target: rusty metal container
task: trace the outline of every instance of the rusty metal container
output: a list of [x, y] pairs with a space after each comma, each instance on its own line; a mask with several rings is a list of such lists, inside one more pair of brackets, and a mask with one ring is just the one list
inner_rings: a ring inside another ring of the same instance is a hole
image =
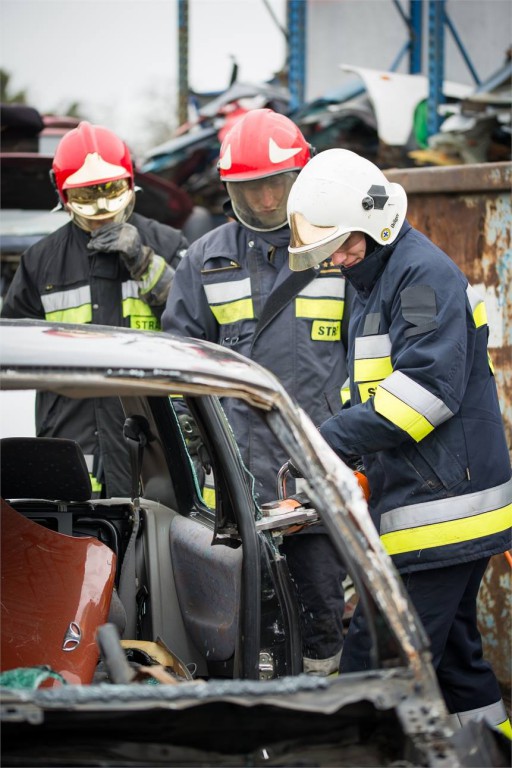
[[[474, 287], [485, 297], [490, 334], [489, 349], [494, 367], [509, 449], [512, 450], [512, 207], [511, 199], [512, 163], [486, 163], [486, 164], [389, 170], [385, 172], [388, 178], [403, 185], [408, 195], [408, 221], [423, 232], [455, 261]], [[484, 644], [485, 656], [491, 663], [503, 688], [510, 690], [512, 675], [512, 607], [511, 568], [504, 555], [491, 558], [479, 595], [479, 622]]]

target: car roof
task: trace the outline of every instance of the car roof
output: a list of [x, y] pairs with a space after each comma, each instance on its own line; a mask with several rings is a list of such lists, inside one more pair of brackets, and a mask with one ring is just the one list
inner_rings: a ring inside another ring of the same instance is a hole
[[0, 324], [0, 356], [2, 372], [2, 387], [8, 389], [36, 387], [46, 389], [56, 389], [56, 374], [62, 384], [84, 388], [102, 388], [115, 394], [126, 386], [140, 394], [168, 394], [171, 382], [177, 393], [183, 390], [200, 394], [209, 393], [244, 397], [265, 408], [270, 408], [277, 398], [289, 399], [280, 382], [268, 371], [256, 363], [230, 350], [209, 342], [162, 333], [148, 332], [102, 326], [63, 324], [27, 319], [1, 319]]

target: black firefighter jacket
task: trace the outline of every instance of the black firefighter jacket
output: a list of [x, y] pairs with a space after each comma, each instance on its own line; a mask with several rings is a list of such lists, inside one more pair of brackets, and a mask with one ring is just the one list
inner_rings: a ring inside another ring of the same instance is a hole
[[[159, 330], [162, 307], [151, 307], [139, 297], [138, 285], [130, 276], [118, 254], [94, 252], [87, 249], [90, 235], [70, 222], [31, 247], [23, 254], [2, 308], [2, 316], [8, 318], [36, 318], [59, 322], [128, 327], [149, 330]], [[36, 409], [36, 434], [45, 437], [66, 437], [77, 441], [84, 452], [95, 492], [105, 483], [107, 496], [127, 496], [131, 490], [128, 454], [122, 434], [124, 418], [119, 400], [112, 398], [94, 399], [78, 401], [49, 393], [38, 393]], [[128, 222], [137, 227], [142, 243], [149, 246], [175, 269], [188, 244], [180, 231], [133, 213]]]
[[[288, 266], [287, 231], [280, 246], [271, 246], [267, 240], [236, 222], [221, 226], [194, 242], [176, 271], [162, 319], [163, 330], [213, 342], [232, 349], [272, 371], [318, 426], [341, 407], [340, 390], [346, 379], [345, 352], [342, 339], [342, 322], [345, 300], [345, 281], [339, 269], [327, 266], [304, 273], [292, 273]], [[245, 465], [255, 477], [255, 490], [259, 503], [277, 498], [276, 481], [278, 470], [288, 458], [274, 439], [270, 439], [270, 431], [244, 402], [226, 399], [223, 405], [236, 437]], [[295, 287], [290, 294], [283, 286], [291, 278]]]
[[396, 243], [373, 250], [362, 262], [343, 272], [358, 292], [352, 304], [349, 347], [350, 405], [323, 425], [320, 432], [342, 457], [362, 455], [371, 490], [370, 509], [384, 546], [401, 572], [441, 567], [485, 557], [505, 551], [509, 547], [512, 504], [511, 469], [492, 366], [487, 350], [488, 328], [484, 303], [452, 260], [423, 235], [405, 222]]

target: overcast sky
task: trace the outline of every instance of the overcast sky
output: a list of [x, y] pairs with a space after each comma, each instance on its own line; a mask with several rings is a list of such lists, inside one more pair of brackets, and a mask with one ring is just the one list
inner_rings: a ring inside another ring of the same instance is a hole
[[[121, 133], [126, 140], [136, 145], [141, 143], [151, 106], [158, 105], [158, 118], [177, 114], [178, 63], [177, 0], [0, 0], [0, 66], [10, 74], [12, 90], [26, 89], [31, 103], [42, 111], [59, 111], [74, 101], [79, 102], [85, 115], [94, 122], [102, 123]], [[189, 84], [197, 91], [223, 90], [229, 83], [233, 56], [239, 64], [239, 81], [263, 82], [269, 78], [284, 65], [285, 51], [284, 38], [263, 0], [189, 0]], [[285, 26], [285, 0], [267, 0], [281, 26]]]

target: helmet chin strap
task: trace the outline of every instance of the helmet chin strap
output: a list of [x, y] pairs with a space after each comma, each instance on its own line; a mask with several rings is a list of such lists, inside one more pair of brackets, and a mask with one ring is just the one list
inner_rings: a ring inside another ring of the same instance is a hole
[[[135, 204], [135, 194], [133, 194], [126, 207], [112, 216], [102, 220], [102, 225], [108, 223], [125, 223], [129, 218], [133, 212]], [[97, 219], [84, 217], [67, 208], [73, 222], [77, 226], [81, 229], [89, 233], [93, 231], [94, 227], [91, 227], [91, 222], [99, 220]]]

